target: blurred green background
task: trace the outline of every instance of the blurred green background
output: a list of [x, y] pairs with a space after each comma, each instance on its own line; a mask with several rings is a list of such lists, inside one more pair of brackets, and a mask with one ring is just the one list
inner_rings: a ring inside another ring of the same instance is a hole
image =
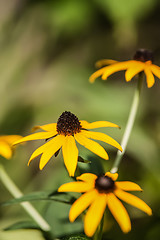
[[[137, 49], [142, 48], [153, 50], [154, 54], [155, 64], [160, 65], [160, 2], [156, 0], [68, 0], [47, 0], [43, 1], [37, 0], [0, 0], [0, 94], [1, 98], [0, 117], [0, 134], [19, 134], [24, 136], [30, 133], [31, 128], [35, 125], [41, 125], [57, 121], [62, 112], [66, 110], [74, 113], [82, 120], [92, 121], [105, 120], [113, 122], [121, 126], [121, 130], [113, 129], [102, 130], [120, 142], [123, 134], [136, 84], [136, 80], [126, 84], [123, 72], [114, 74], [106, 82], [99, 79], [93, 84], [89, 83], [88, 78], [95, 70], [94, 65], [97, 60], [104, 58], [119, 60], [126, 60], [131, 59]], [[119, 180], [136, 181], [145, 191], [137, 195], [143, 199], [153, 208], [153, 216], [149, 217], [132, 207], [125, 205], [132, 219], [132, 230], [129, 234], [124, 235], [108, 211], [106, 215], [105, 231], [103, 239], [143, 239], [147, 240], [154, 239], [159, 239], [160, 231], [160, 163], [159, 159], [160, 149], [160, 113], [159, 104], [160, 82], [156, 78], [156, 84], [149, 90], [144, 83], [137, 117], [127, 150], [119, 169]], [[27, 163], [31, 153], [44, 142], [34, 141], [18, 147], [12, 159], [8, 161], [2, 158], [0, 160], [11, 177], [25, 194], [36, 191], [54, 190], [63, 183], [69, 181], [68, 173], [64, 167], [61, 152], [57, 158], [53, 158], [41, 172], [38, 168], [38, 158], [27, 167]], [[83, 232], [83, 227], [80, 219], [71, 225], [68, 220], [69, 206], [61, 203], [37, 201], [33, 203], [52, 227], [52, 231], [56, 237], [62, 237], [66, 235]], [[30, 219], [19, 205], [0, 208], [0, 240], [26, 240], [30, 239], [39, 240], [46, 238], [37, 230], [17, 230], [4, 232], [3, 229], [14, 223]], [[80, 155], [85, 158], [93, 160], [91, 164], [79, 164], [81, 171], [100, 172], [100, 162], [104, 167], [105, 171], [110, 170], [116, 153], [115, 149], [109, 146], [104, 145], [109, 154], [110, 161], [105, 162], [80, 146]], [[2, 185], [0, 185], [1, 201], [6, 201], [12, 197]]]

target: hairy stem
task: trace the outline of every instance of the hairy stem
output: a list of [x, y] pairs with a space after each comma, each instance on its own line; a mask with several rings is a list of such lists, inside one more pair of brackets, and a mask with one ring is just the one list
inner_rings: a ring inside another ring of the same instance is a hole
[[140, 97], [141, 88], [142, 88], [143, 73], [140, 73], [139, 76], [137, 87], [135, 91], [135, 93], [133, 99], [132, 105], [130, 111], [130, 112], [127, 123], [124, 133], [121, 143], [121, 146], [123, 150], [123, 152], [122, 152], [118, 150], [117, 153], [115, 161], [111, 170], [112, 173], [114, 173], [118, 171], [118, 168], [123, 156], [125, 153], [128, 141], [133, 127], [136, 116], [137, 111], [139, 103]]

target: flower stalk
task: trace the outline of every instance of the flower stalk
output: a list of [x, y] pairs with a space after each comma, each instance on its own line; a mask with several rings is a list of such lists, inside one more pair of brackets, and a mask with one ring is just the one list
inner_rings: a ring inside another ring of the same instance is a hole
[[138, 107], [139, 105], [140, 95], [142, 87], [143, 75], [144, 75], [143, 73], [139, 73], [139, 77], [137, 87], [135, 91], [131, 108], [128, 119], [126, 127], [124, 133], [121, 143], [121, 146], [123, 150], [122, 152], [118, 150], [117, 153], [115, 161], [111, 170], [112, 173], [116, 173], [118, 170], [118, 168], [123, 156], [125, 153], [128, 141], [134, 124], [137, 112]]
[[[19, 204], [24, 208], [24, 209], [38, 225], [43, 231], [48, 232], [50, 231], [50, 227], [49, 225], [37, 211], [29, 202], [23, 202]], [[12, 195], [15, 198], [19, 198], [23, 196], [23, 194], [15, 184], [9, 176], [2, 165], [0, 165], [0, 179], [6, 188]]]

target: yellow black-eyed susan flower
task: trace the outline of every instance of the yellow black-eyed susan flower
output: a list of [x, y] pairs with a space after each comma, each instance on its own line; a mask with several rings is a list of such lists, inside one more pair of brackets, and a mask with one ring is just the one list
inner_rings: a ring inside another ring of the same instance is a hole
[[106, 80], [110, 75], [118, 71], [125, 70], [126, 70], [125, 74], [125, 78], [127, 82], [131, 80], [134, 76], [143, 71], [145, 72], [148, 89], [149, 88], [153, 86], [155, 82], [154, 75], [159, 78], [160, 78], [160, 67], [156, 65], [152, 64], [153, 60], [153, 57], [151, 52], [147, 50], [143, 49], [139, 49], [136, 53], [133, 59], [133, 60], [126, 61], [122, 62], [118, 62], [113, 60], [106, 59], [98, 61], [96, 65], [99, 67], [101, 67], [105, 65], [110, 65], [100, 69], [91, 75], [90, 79], [89, 79], [92, 84], [95, 80], [97, 78], [102, 75], [102, 80]]
[[108, 171], [105, 175], [97, 176], [93, 174], [89, 173], [83, 174], [76, 179], [81, 181], [67, 183], [62, 185], [58, 190], [60, 192], [79, 192], [84, 194], [74, 202], [70, 210], [69, 214], [69, 218], [72, 223], [83, 211], [89, 207], [85, 216], [84, 221], [84, 230], [87, 236], [91, 237], [95, 232], [103, 216], [105, 210], [107, 206], [118, 223], [124, 233], [130, 232], [131, 228], [131, 224], [129, 216], [126, 210], [123, 205], [119, 199], [123, 200], [127, 203], [132, 205], [143, 211], [149, 215], [152, 215], [152, 211], [150, 207], [143, 201], [139, 198], [125, 191], [142, 191], [142, 189], [135, 183], [127, 181], [116, 181], [118, 174], [116, 173], [113, 174]]
[[17, 135], [3, 135], [1, 136], [0, 137], [0, 156], [1, 154], [4, 158], [9, 159], [12, 157], [13, 151], [13, 145], [12, 147], [13, 142], [14, 142], [20, 139], [21, 138], [22, 138], [21, 136]]
[[105, 121], [100, 121], [89, 123], [86, 121], [79, 121], [75, 115], [70, 112], [64, 111], [58, 119], [57, 123], [53, 123], [41, 126], [37, 126], [33, 129], [41, 129], [46, 132], [40, 132], [32, 134], [21, 139], [13, 143], [16, 144], [32, 140], [43, 139], [49, 139], [46, 143], [33, 152], [33, 153], [29, 160], [29, 163], [35, 158], [39, 155], [42, 154], [40, 161], [39, 168], [42, 169], [47, 163], [52, 156], [57, 153], [57, 152], [62, 146], [62, 151], [65, 165], [68, 171], [70, 176], [74, 176], [77, 164], [78, 156], [78, 149], [75, 140], [80, 144], [104, 159], [108, 160], [108, 155], [104, 149], [99, 143], [95, 142], [91, 139], [99, 140], [107, 143], [113, 146], [122, 151], [120, 144], [112, 138], [107, 135], [103, 133], [88, 131], [88, 129], [91, 129], [103, 127], [119, 127], [116, 124]]

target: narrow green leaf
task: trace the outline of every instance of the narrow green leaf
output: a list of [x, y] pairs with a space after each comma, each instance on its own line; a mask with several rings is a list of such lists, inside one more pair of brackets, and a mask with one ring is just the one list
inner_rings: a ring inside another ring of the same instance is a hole
[[62, 240], [89, 240], [92, 238], [89, 238], [86, 236], [82, 234], [76, 234], [78, 235], [67, 236], [61, 239]]
[[29, 221], [22, 221], [15, 223], [3, 229], [3, 231], [7, 231], [27, 229], [29, 230], [30, 228], [30, 230], [33, 229], [41, 231], [42, 235], [43, 235], [45, 240], [52, 240], [54, 239], [51, 233], [52, 232], [46, 232], [41, 229], [36, 223]]
[[20, 221], [22, 222], [18, 222], [13, 224], [9, 226], [2, 230], [7, 231], [11, 230], [24, 229], [40, 229], [38, 225], [36, 223], [29, 221]]
[[3, 206], [5, 206], [19, 203], [29, 201], [29, 202], [32, 201], [38, 201], [42, 200], [51, 201], [55, 201], [67, 204], [72, 204], [75, 200], [76, 199], [68, 195], [65, 196], [65, 199], [59, 197], [63, 194], [61, 193], [59, 193], [56, 191], [51, 193], [45, 192], [36, 192], [25, 195], [19, 198], [9, 200], [0, 204]]

